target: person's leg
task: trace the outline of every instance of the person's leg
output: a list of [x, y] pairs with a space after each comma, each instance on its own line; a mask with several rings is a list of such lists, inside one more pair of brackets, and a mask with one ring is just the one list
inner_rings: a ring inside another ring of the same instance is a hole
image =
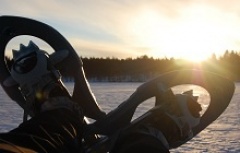
[[72, 152], [77, 153], [75, 152], [80, 152], [82, 148], [81, 143], [82, 134], [84, 126], [83, 120], [83, 116], [79, 116], [79, 114], [75, 112], [70, 109], [62, 107], [63, 108], [58, 108], [50, 110], [47, 110], [35, 116], [29, 120], [23, 123], [17, 128], [9, 132], [4, 134], [0, 134], [0, 152], [2, 150], [6, 151], [6, 150], [14, 152], [22, 152], [26, 151], [33, 152]]
[[116, 143], [112, 150], [111, 149], [110, 153], [151, 153], [169, 153], [169, 151], [167, 147], [164, 144], [157, 136], [150, 133], [146, 133], [142, 131], [135, 131], [124, 135], [121, 137], [119, 139]]

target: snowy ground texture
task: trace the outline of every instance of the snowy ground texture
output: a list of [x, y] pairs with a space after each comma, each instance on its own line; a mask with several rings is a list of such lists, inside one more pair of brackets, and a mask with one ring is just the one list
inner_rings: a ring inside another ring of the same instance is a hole
[[[240, 152], [240, 87], [240, 83], [236, 83], [236, 89], [232, 100], [229, 106], [223, 114], [214, 122], [208, 127], [189, 142], [176, 149], [171, 150], [171, 152], [176, 153], [180, 152], [199, 153], [211, 152], [226, 153], [224, 152], [232, 153], [236, 153]], [[141, 83], [91, 83], [91, 87], [100, 105], [104, 111], [108, 112], [112, 110], [118, 106], [122, 102], [127, 99], [140, 84]], [[6, 132], [18, 126], [22, 121], [23, 112], [21, 108], [7, 97], [3, 90], [0, 87], [0, 120], [0, 132]], [[203, 107], [206, 106], [208, 99], [207, 93], [193, 86], [184, 86], [173, 90], [176, 92], [180, 92], [185, 91], [189, 89], [194, 89], [194, 94], [200, 96], [199, 101], [201, 101]], [[145, 112], [153, 106], [153, 99], [140, 105], [136, 112], [135, 117], [140, 115]], [[72, 91], [72, 83], [66, 83], [67, 88]]]

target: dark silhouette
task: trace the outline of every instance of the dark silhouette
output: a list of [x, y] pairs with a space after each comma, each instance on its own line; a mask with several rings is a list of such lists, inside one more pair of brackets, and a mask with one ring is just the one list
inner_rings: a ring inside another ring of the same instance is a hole
[[169, 71], [185, 69], [201, 69], [214, 72], [224, 76], [232, 80], [236, 81], [240, 81], [240, 53], [232, 51], [226, 51], [225, 54], [217, 58], [214, 53], [210, 58], [205, 61], [201, 63], [194, 63], [186, 60], [170, 58], [155, 59], [146, 55], [136, 58], [116, 59], [118, 58], [94, 58], [96, 57], [88, 58], [82, 58], [87, 78], [91, 81], [103, 81], [118, 82], [127, 81], [132, 82], [145, 81], [153, 78], [161, 74]]
[[[169, 71], [185, 69], [201, 69], [217, 73], [225, 77], [235, 81], [240, 81], [240, 52], [230, 51], [227, 50], [223, 55], [217, 58], [214, 53], [210, 58], [205, 61], [201, 63], [195, 63], [188, 61], [180, 59], [170, 58], [161, 58], [163, 59], [150, 57], [146, 55], [140, 56], [142, 57], [121, 59], [115, 58], [108, 58], [110, 57], [105, 58], [91, 57], [89, 58], [85, 57], [81, 57], [84, 64], [84, 69], [87, 77], [89, 81], [97, 81], [120, 82], [139, 82], [146, 81], [155, 77], [161, 74]], [[6, 60], [10, 68], [11, 66], [11, 59], [8, 57], [6, 57]], [[64, 76], [67, 77], [72, 77], [70, 76]]]

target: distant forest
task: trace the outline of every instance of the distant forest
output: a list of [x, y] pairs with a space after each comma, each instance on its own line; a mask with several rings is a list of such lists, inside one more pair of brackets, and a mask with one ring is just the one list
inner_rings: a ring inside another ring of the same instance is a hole
[[233, 51], [226, 51], [223, 55], [217, 58], [214, 53], [210, 58], [203, 62], [199, 63], [190, 62], [185, 60], [171, 58], [155, 59], [146, 55], [136, 58], [128, 58], [124, 59], [112, 58], [94, 58], [96, 57], [88, 58], [82, 58], [86, 75], [89, 81], [98, 81], [121, 82], [139, 82], [146, 81], [155, 77], [161, 74], [169, 71], [185, 69], [200, 69], [209, 71], [217, 73], [232, 80], [236, 81], [240, 81], [240, 53]]
[[[223, 55], [217, 58], [214, 53], [210, 58], [203, 62], [199, 63], [190, 62], [185, 60], [179, 59], [170, 58], [170, 59], [166, 58], [158, 59], [153, 58], [146, 55], [136, 58], [128, 58], [124, 59], [112, 58], [102, 58], [90, 57], [92, 58], [81, 57], [86, 76], [89, 81], [96, 82], [106, 82], [104, 81], [113, 82], [139, 82], [146, 81], [155, 77], [163, 73], [175, 70], [188, 69], [200, 69], [209, 71], [217, 73], [225, 77], [235, 81], [240, 81], [240, 52], [230, 51], [226, 51]], [[13, 64], [10, 58], [6, 58], [9, 65]], [[69, 77], [65, 77], [65, 79], [69, 80], [70, 76]]]

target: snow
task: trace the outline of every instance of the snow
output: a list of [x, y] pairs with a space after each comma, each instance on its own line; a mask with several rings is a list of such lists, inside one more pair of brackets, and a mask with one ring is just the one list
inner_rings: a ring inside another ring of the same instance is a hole
[[[240, 152], [240, 99], [240, 83], [236, 83], [236, 89], [234, 95], [230, 104], [223, 114], [215, 121], [209, 126], [189, 142], [176, 149], [170, 151], [174, 153], [182, 152], [197, 153], [214, 152], [223, 153], [227, 152], [234, 153]], [[121, 103], [129, 97], [140, 84], [141, 83], [90, 83], [91, 87], [96, 98], [99, 104], [105, 112], [109, 112], [115, 108]], [[0, 123], [0, 132], [6, 132], [18, 126], [22, 122], [23, 112], [21, 108], [6, 95], [4, 91], [0, 87], [0, 114], [1, 118]], [[173, 90], [176, 92], [180, 92], [185, 91], [190, 89], [194, 89], [194, 95], [199, 96], [199, 100], [202, 105], [207, 106], [208, 96], [205, 91], [200, 89], [195, 86], [187, 85], [189, 86], [182, 86]], [[138, 117], [149, 109], [153, 106], [154, 100], [150, 99], [139, 106], [135, 114], [134, 118]], [[73, 88], [72, 83], [66, 83], [67, 88], [71, 91]]]

